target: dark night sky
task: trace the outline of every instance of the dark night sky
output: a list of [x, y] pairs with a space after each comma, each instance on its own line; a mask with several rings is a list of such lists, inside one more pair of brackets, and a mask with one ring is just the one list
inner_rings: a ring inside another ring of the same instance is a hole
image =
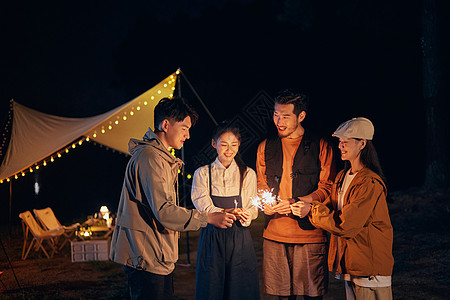
[[[392, 190], [409, 188], [423, 184], [425, 148], [424, 144], [425, 120], [421, 83], [420, 20], [420, 1], [340, 1], [246, 0], [188, 1], [176, 0], [165, 3], [158, 1], [136, 1], [116, 5], [114, 1], [65, 1], [52, 6], [41, 2], [3, 4], [0, 17], [2, 46], [1, 67], [0, 114], [6, 118], [10, 98], [42, 112], [70, 117], [84, 117], [99, 114], [134, 98], [180, 67], [198, 92], [217, 120], [230, 119], [262, 89], [272, 95], [283, 88], [294, 87], [304, 90], [313, 99], [307, 125], [328, 136], [342, 122], [352, 117], [366, 116], [375, 124], [375, 143]], [[41, 183], [41, 195], [32, 195], [33, 175], [14, 183], [14, 212], [51, 205], [59, 214], [84, 206], [79, 214], [66, 213], [68, 219], [94, 212], [103, 202], [116, 210], [127, 157], [90, 145], [37, 174]], [[199, 109], [201, 120], [192, 132], [193, 137], [185, 148], [202, 147], [210, 138], [201, 130], [213, 124], [190, 92], [186, 91], [187, 100]], [[10, 188], [4, 184], [0, 188], [1, 207], [7, 209]]]

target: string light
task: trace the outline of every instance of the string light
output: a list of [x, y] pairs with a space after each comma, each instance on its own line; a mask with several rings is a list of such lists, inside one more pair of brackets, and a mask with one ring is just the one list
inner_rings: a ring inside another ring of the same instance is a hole
[[[149, 102], [146, 100], [142, 101], [144, 102], [138, 101], [139, 106], [133, 106], [127, 111], [123, 111], [123, 116], [117, 115], [115, 120], [104, 120], [109, 123], [108, 128], [110, 130], [112, 130], [114, 125], [119, 125], [120, 119], [127, 120], [127, 114], [133, 116], [139, 111], [141, 111], [142, 106], [140, 105], [148, 106]], [[32, 173], [35, 171], [32, 169], [38, 170], [40, 166], [47, 166], [48, 162], [55, 162], [55, 154], [56, 154], [56, 157], [61, 158], [63, 152], [57, 152], [51, 156], [40, 162], [42, 163], [38, 163], [33, 167], [28, 167], [28, 172]], [[169, 86], [172, 91], [176, 89], [174, 86], [176, 77], [173, 75], [169, 75], [171, 76], [161, 83], [160, 87], [169, 88]], [[84, 140], [89, 142], [91, 137], [87, 136], [83, 141], [83, 138], [64, 149], [59, 151], [69, 152], [70, 147], [76, 149], [77, 144], [81, 146]], [[8, 130], [7, 125], [3, 134], [2, 138], [2, 142], [0, 145], [0, 157], [3, 153], [4, 147], [6, 142]], [[0, 180], [0, 184], [5, 181], [10, 182], [10, 179], [14, 177], [16, 179], [21, 176], [25, 176], [26, 171], [19, 171], [19, 172], [6, 179]], [[161, 95], [163, 92], [163, 88], [155, 91], [154, 89], [149, 91], [150, 95], [150, 100], [155, 100], [155, 94]], [[13, 102], [11, 99], [10, 106], [10, 112], [9, 119], [6, 124], [8, 125], [11, 123], [13, 107]], [[101, 127], [100, 132], [104, 134], [106, 131], [105, 129], [106, 125]], [[92, 132], [92, 138], [97, 138], [97, 131]], [[174, 94], [170, 93], [167, 97], [172, 98]], [[176, 70], [176, 75], [180, 74], [180, 70]], [[172, 149], [172, 153], [175, 157], [175, 149]], [[187, 174], [188, 178], [191, 178], [191, 174]]]

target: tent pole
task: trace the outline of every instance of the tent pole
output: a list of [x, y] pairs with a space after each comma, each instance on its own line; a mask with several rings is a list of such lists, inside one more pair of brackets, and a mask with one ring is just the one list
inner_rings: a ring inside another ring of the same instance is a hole
[[[186, 198], [187, 200], [187, 195], [185, 177], [185, 166], [183, 163], [182, 168], [182, 187], [184, 203], [184, 207], [187, 208], [187, 203]], [[185, 266], [191, 266], [190, 256], [189, 235], [189, 231], [186, 231], [186, 243], [187, 261], [187, 265]], [[180, 76], [177, 76], [178, 97], [182, 98], [181, 87]], [[184, 145], [181, 149], [181, 158], [184, 163], [185, 160], [185, 156]]]
[[208, 114], [211, 119], [212, 119], [213, 122], [217, 127], [218, 123], [215, 119], [198, 94], [187, 78], [185, 74], [180, 70], [180, 74], [182, 74], [184, 79], [185, 79], [188, 84], [190, 88], [193, 92]]
[[9, 197], [9, 226], [8, 224], [9, 235], [11, 238], [11, 223], [12, 219], [11, 221], [12, 211], [12, 180], [10, 180]]

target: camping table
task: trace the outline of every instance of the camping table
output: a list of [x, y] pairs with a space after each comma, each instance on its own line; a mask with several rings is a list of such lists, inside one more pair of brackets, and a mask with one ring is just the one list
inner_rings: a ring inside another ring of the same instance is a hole
[[82, 229], [82, 231], [86, 230], [91, 232], [91, 235], [85, 237], [81, 235], [77, 236], [82, 240], [94, 239], [98, 240], [102, 239], [106, 239], [113, 233], [114, 227], [114, 226], [101, 225], [97, 223], [97, 224], [91, 221], [92, 220], [87, 220], [89, 221], [84, 222], [81, 228], [85, 228], [84, 230]]
[[90, 230], [91, 230], [93, 234], [91, 237], [91, 238], [96, 239], [105, 239], [109, 237], [112, 233], [114, 229], [114, 227], [109, 227], [105, 225], [92, 225], [94, 226], [90, 226]]

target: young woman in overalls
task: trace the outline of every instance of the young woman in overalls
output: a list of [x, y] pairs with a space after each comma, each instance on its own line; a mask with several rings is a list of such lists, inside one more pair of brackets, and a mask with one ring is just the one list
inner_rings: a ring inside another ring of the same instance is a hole
[[220, 125], [216, 130], [212, 139], [212, 145], [216, 150], [218, 155], [213, 163], [199, 168], [194, 175], [191, 198], [195, 206], [198, 210], [210, 212], [226, 211], [234, 214], [238, 220], [230, 228], [222, 229], [209, 225], [201, 229], [199, 239], [196, 270], [196, 280], [195, 299], [259, 299], [259, 283], [256, 257], [250, 232], [248, 228], [252, 220], [258, 216], [258, 210], [250, 204], [250, 198], [256, 195], [257, 189], [255, 171], [245, 165], [238, 154], [241, 138], [238, 128], [225, 125]]

